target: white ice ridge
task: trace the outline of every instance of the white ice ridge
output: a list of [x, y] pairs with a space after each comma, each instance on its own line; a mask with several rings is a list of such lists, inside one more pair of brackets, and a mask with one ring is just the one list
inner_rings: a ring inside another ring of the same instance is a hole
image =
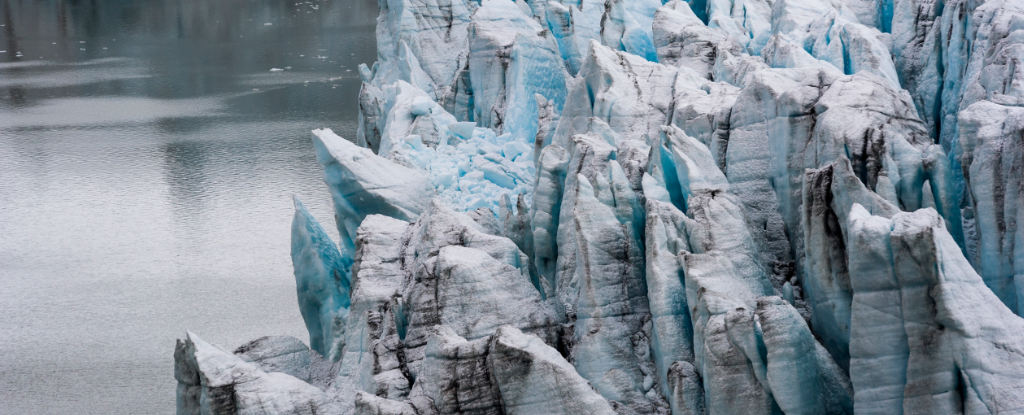
[[310, 334], [310, 346], [288, 337], [261, 338], [229, 353], [188, 333], [175, 350], [179, 413], [260, 414], [803, 414], [1024, 414], [1024, 212], [1024, 2], [1004, 0], [379, 0], [377, 63], [360, 66], [358, 129], [354, 138], [314, 129], [312, 142], [334, 205], [338, 244], [296, 199], [291, 241], [298, 305]]

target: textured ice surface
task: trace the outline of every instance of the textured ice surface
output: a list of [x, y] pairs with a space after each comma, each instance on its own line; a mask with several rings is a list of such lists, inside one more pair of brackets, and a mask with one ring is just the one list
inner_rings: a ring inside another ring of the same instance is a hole
[[385, 88], [390, 109], [386, 115], [385, 124], [377, 151], [380, 156], [387, 157], [392, 153], [393, 149], [404, 144], [409, 136], [419, 136], [419, 141], [430, 148], [447, 142], [449, 126], [457, 120], [428, 96], [421, 87], [403, 81], [399, 81]]
[[758, 55], [772, 33], [772, 5], [769, 1], [755, 0], [707, 0], [707, 9], [708, 27], [721, 29], [739, 42], [752, 54]]
[[[858, 306], [852, 355], [851, 375], [856, 393], [858, 413], [889, 413], [902, 407], [903, 413], [1018, 413], [1024, 409], [1024, 403], [1019, 392], [1024, 385], [1021, 369], [1024, 359], [1021, 349], [1024, 322], [1003, 305], [971, 267], [935, 210], [925, 209], [912, 213], [900, 213], [889, 219], [873, 216], [857, 204], [850, 213], [851, 240], [860, 248], [850, 262], [868, 278], [854, 288]], [[893, 317], [902, 320], [902, 324], [894, 324]]]
[[480, 125], [511, 133], [520, 140], [533, 139], [536, 134], [537, 119], [536, 104], [534, 94], [540, 94], [547, 99], [553, 100], [556, 108], [560, 109], [565, 99], [568, 74], [565, 69], [554, 38], [535, 21], [523, 14], [515, 4], [506, 0], [484, 0], [480, 8], [474, 13], [470, 27], [470, 57], [468, 65], [474, 102], [473, 119]]
[[650, 62], [631, 54], [614, 51], [595, 42], [590, 43], [586, 59], [569, 92], [562, 115], [551, 142], [571, 150], [573, 134], [586, 132], [591, 116], [605, 123], [623, 139], [633, 139], [647, 142], [658, 134], [658, 127], [667, 123], [672, 102], [672, 86], [676, 72], [675, 68]]
[[1003, 105], [1021, 105], [1024, 94], [1024, 75], [1016, 69], [1017, 64], [1024, 56], [1024, 41], [1021, 23], [1024, 19], [1024, 4], [1015, 1], [998, 0], [985, 2], [953, 1], [945, 4], [941, 15], [940, 42], [940, 61], [936, 66], [942, 69], [944, 78], [941, 93], [941, 108], [934, 117], [938, 118], [939, 138], [944, 149], [949, 152], [958, 145], [959, 131], [957, 127], [959, 114], [975, 102], [986, 100]]
[[888, 81], [893, 88], [900, 88], [899, 80], [887, 45], [878, 29], [864, 26], [851, 14], [849, 9], [818, 1], [782, 0], [774, 5], [772, 16], [772, 29], [774, 34], [804, 49], [814, 57], [828, 63], [848, 75], [863, 72], [872, 73]]
[[[686, 237], [686, 222], [688, 218], [669, 202], [654, 200], [648, 195], [646, 230], [646, 276], [652, 321], [651, 347], [661, 392], [668, 400], [674, 413], [687, 407], [693, 414], [700, 411], [688, 408], [688, 396], [676, 396], [673, 384], [680, 380], [670, 381], [673, 363], [686, 362], [693, 373], [692, 364], [694, 358], [692, 324], [683, 281], [683, 273], [675, 254], [683, 250], [689, 250], [689, 243]], [[690, 400], [689, 407], [698, 403]]]
[[1020, 315], [1024, 310], [1024, 144], [1024, 108], [999, 105], [986, 100], [971, 105], [960, 114], [961, 140], [958, 147], [964, 177], [967, 183], [968, 204], [974, 215], [974, 224], [977, 234], [973, 262], [982, 278], [992, 291], [1012, 310]]
[[296, 339], [268, 336], [228, 353], [189, 334], [176, 349], [179, 413], [498, 414], [1024, 414], [1024, 306], [1024, 146], [1024, 70], [1024, 4], [1010, 0], [673, 0], [663, 4], [656, 0], [381, 0], [377, 31], [378, 62], [360, 67], [359, 130], [351, 142], [326, 130], [314, 130], [314, 146], [335, 206], [338, 246], [296, 200], [292, 247], [299, 306], [310, 332], [312, 351]]
[[359, 228], [352, 283], [350, 317], [347, 321], [344, 340], [341, 346], [341, 366], [331, 391], [345, 411], [352, 411], [358, 391], [370, 391], [372, 395], [401, 396], [410, 386], [397, 358], [398, 325], [393, 308], [398, 303], [392, 303], [392, 299], [400, 295], [406, 276], [401, 267], [401, 261], [404, 256], [403, 248], [407, 243], [407, 222], [380, 215], [370, 215]]
[[449, 135], [447, 141], [432, 147], [424, 145], [416, 136], [412, 136], [391, 152], [390, 159], [412, 167], [427, 175], [436, 192], [437, 197], [443, 200], [450, 206], [460, 211], [471, 211], [481, 208], [489, 209], [493, 215], [499, 214], [499, 198], [506, 194], [524, 195], [529, 201], [535, 169], [533, 158], [534, 146], [507, 134], [496, 136], [492, 130], [469, 126], [459, 123], [458, 127], [469, 127], [464, 130]]
[[335, 342], [341, 338], [350, 303], [351, 255], [342, 255], [325, 231], [296, 196], [294, 200], [296, 210], [292, 225], [292, 259], [294, 267], [299, 308], [307, 325], [310, 336], [310, 348], [325, 356], [333, 356]]
[[745, 48], [724, 29], [708, 27], [686, 3], [678, 0], [672, 0], [656, 11], [653, 26], [654, 43], [657, 49], [659, 62], [667, 65], [686, 66], [698, 72], [699, 75], [708, 79], [712, 79], [714, 63], [719, 53], [726, 51], [736, 54], [742, 54], [746, 52]]
[[237, 348], [233, 353], [246, 361], [254, 363], [262, 370], [266, 372], [279, 372], [287, 374], [309, 383], [321, 389], [326, 389], [334, 379], [338, 368], [338, 363], [329, 361], [315, 351], [307, 347], [301, 340], [287, 336], [267, 336], [252, 341]]
[[249, 362], [238, 356], [205, 342], [194, 334], [188, 333], [185, 340], [179, 340], [175, 350], [175, 377], [178, 381], [177, 396], [178, 413], [227, 414], [314, 414], [338, 412], [338, 406], [320, 389], [291, 375], [275, 371], [269, 372], [262, 369], [260, 364]]
[[336, 220], [344, 252], [353, 252], [356, 231], [363, 219], [370, 214], [382, 214], [404, 220], [414, 219], [426, 208], [427, 202], [433, 194], [433, 188], [424, 172], [403, 166], [376, 155], [366, 148], [361, 148], [338, 136], [328, 129], [313, 131], [313, 142], [316, 149], [317, 160], [323, 168], [323, 176], [333, 199]]

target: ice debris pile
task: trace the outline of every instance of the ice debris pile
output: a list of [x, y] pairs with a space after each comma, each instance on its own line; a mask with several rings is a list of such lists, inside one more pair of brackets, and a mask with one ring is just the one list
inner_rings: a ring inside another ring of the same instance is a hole
[[189, 333], [175, 350], [179, 413], [312, 414], [1024, 414], [1024, 252], [1024, 150], [1024, 3], [1013, 0], [572, 0], [379, 0], [376, 64], [360, 66], [359, 133], [349, 141], [328, 130], [313, 130], [313, 144], [335, 207], [338, 245], [296, 199], [291, 245], [300, 310], [310, 331], [309, 347], [293, 338], [263, 338], [230, 353]]

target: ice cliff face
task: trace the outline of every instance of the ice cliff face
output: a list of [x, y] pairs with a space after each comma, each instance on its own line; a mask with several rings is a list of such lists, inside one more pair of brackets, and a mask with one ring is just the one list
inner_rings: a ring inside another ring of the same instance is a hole
[[350, 141], [326, 130], [313, 130], [313, 144], [334, 204], [338, 245], [296, 199], [291, 250], [300, 310], [310, 331], [309, 348], [295, 338], [262, 338], [229, 353], [189, 333], [175, 351], [179, 413], [496, 414], [1024, 414], [1024, 227], [1024, 69], [1024, 4], [1009, 0], [709, 0], [673, 1], [382, 0], [377, 32], [378, 62], [360, 67], [359, 132]]

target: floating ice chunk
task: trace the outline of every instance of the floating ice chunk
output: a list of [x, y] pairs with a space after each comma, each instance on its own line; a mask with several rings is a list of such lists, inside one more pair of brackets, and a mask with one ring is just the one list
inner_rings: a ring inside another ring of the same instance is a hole
[[272, 68], [271, 67], [270, 72], [277, 72], [284, 71], [284, 69], [280, 68]]
[[342, 255], [321, 226], [296, 197], [294, 200], [295, 212], [292, 224], [292, 255], [299, 308], [307, 327], [310, 337], [310, 347], [324, 356], [330, 356], [335, 342], [343, 333], [345, 319], [348, 313], [352, 258], [350, 252]]

